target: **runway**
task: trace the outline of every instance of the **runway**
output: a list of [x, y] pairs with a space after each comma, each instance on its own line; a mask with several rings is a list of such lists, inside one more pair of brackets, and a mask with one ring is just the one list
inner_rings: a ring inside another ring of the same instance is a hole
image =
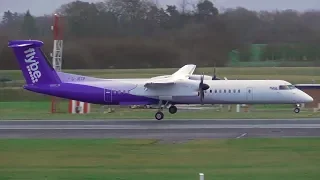
[[215, 138], [239, 138], [268, 137], [320, 137], [320, 119], [279, 120], [249, 120], [243, 119], [241, 120], [164, 120], [160, 121], [150, 120], [88, 120], [81, 121], [73, 120], [36, 120], [32, 121], [26, 120], [14, 121], [0, 120], [0, 138], [136, 138], [151, 139], [174, 140], [210, 139]]

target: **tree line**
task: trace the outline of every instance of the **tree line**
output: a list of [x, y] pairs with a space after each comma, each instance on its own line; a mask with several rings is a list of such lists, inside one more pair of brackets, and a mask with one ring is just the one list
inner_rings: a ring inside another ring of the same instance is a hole
[[[63, 67], [69, 69], [84, 68], [138, 68], [161, 67], [178, 67], [188, 63], [194, 63], [200, 66], [225, 66], [228, 61], [228, 53], [237, 48], [241, 54], [245, 54], [249, 51], [247, 47], [252, 44], [267, 44], [263, 59], [281, 59], [277, 47], [284, 46], [291, 47], [291, 51], [298, 51], [303, 53], [292, 55], [291, 59], [298, 60], [307, 59], [311, 61], [318, 60], [320, 37], [320, 11], [312, 11], [300, 12], [292, 10], [278, 11], [253, 11], [241, 7], [219, 11], [210, 0], [200, 0], [194, 4], [190, 4], [187, 0], [181, 0], [179, 6], [173, 5], [160, 6], [150, 0], [107, 0], [95, 3], [76, 1], [63, 5], [55, 11], [61, 16], [64, 40]], [[11, 49], [7, 48], [7, 41], [13, 39], [39, 39], [45, 42], [44, 50], [46, 54], [51, 54], [53, 45], [53, 34], [51, 30], [53, 15], [33, 16], [32, 12], [20, 13], [8, 11], [4, 13], [0, 26], [0, 69], [14, 69], [18, 68]]]

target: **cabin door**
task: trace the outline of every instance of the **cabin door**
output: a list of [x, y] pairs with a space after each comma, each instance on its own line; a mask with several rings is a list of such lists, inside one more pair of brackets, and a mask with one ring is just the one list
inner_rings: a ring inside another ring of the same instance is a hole
[[253, 101], [253, 88], [252, 87], [248, 87], [246, 91], [246, 93], [247, 101]]
[[108, 103], [111, 103], [112, 101], [112, 90], [106, 89], [104, 89], [104, 101]]

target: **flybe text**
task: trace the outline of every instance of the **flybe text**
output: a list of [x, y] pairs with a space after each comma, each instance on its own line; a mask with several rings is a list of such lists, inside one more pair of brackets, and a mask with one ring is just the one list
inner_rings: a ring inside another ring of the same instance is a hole
[[34, 48], [29, 48], [29, 49], [24, 51], [25, 57], [25, 61], [27, 65], [26, 67], [27, 69], [32, 82], [33, 83], [34, 83], [38, 82], [41, 76], [41, 72], [39, 70], [39, 61], [36, 61], [35, 58], [36, 53]]

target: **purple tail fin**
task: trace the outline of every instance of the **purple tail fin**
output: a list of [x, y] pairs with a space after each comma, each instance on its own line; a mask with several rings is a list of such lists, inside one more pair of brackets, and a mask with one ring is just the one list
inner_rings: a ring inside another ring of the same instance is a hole
[[21, 70], [25, 79], [28, 84], [57, 84], [62, 83], [58, 76], [55, 70], [54, 70], [41, 49], [43, 42], [35, 40], [14, 40], [8, 42], [8, 47], [12, 48], [17, 59]]

